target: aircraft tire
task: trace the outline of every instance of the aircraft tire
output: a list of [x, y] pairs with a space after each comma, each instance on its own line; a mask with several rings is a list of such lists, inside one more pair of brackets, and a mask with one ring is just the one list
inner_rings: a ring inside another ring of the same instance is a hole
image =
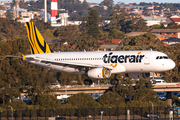
[[111, 85], [117, 85], [118, 84], [118, 80], [117, 79], [113, 79], [110, 81]]

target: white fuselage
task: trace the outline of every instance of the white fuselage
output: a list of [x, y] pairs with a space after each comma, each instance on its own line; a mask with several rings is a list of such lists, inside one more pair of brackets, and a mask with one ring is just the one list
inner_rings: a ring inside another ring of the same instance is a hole
[[[36, 65], [40, 65], [40, 66], [64, 72], [75, 73], [80, 73], [83, 72], [76, 68], [76, 66], [79, 67], [84, 67], [82, 66], [89, 67], [106, 67], [110, 68], [112, 74], [119, 73], [143, 72], [160, 72], [170, 70], [174, 68], [175, 67], [175, 63], [165, 54], [161, 52], [155, 51], [95, 51], [91, 52], [60, 52], [54, 53], [36, 54], [26, 55], [26, 57], [31, 57], [35, 59], [37, 61], [32, 61], [28, 59], [24, 60], [27, 61]], [[51, 64], [51, 62], [56, 63], [58, 64]], [[47, 62], [42, 62], [42, 61], [46, 61]], [[63, 63], [63, 65], [60, 64]]]

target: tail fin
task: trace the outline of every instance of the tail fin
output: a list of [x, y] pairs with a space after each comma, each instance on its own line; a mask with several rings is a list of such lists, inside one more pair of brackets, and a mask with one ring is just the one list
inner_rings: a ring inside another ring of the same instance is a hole
[[26, 26], [29, 40], [31, 52], [31, 54], [36, 54], [45, 53], [49, 53], [53, 52], [49, 47], [46, 42], [45, 42], [43, 37], [41, 35], [37, 28], [34, 26], [33, 22], [26, 22]]

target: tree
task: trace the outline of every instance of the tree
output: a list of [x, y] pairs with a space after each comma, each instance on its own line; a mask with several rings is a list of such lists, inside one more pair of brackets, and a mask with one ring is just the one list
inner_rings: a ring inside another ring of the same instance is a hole
[[79, 94], [75, 94], [71, 96], [68, 98], [67, 99], [67, 104], [69, 104], [73, 106], [73, 107], [82, 108], [96, 108], [100, 107], [99, 103], [95, 101], [95, 99], [90, 95], [83, 93], [77, 93]]
[[112, 29], [116, 29], [120, 30], [121, 29], [121, 25], [125, 23], [125, 19], [129, 16], [128, 15], [125, 11], [126, 10], [120, 9], [115, 10], [110, 16], [109, 19], [110, 19], [110, 23], [105, 27], [106, 30], [111, 31]]
[[4, 39], [0, 33], [0, 41], [2, 41]]
[[98, 39], [98, 36], [100, 32], [99, 25], [98, 27], [99, 18], [98, 14], [96, 10], [97, 9], [91, 9], [88, 14], [89, 14], [87, 22], [88, 27], [87, 28], [87, 34], [90, 36], [95, 37], [93, 38]]
[[180, 28], [180, 24], [179, 26], [178, 23], [172, 22], [168, 24], [167, 29], [176, 29]]
[[153, 29], [165, 29], [165, 28], [163, 24], [156, 24], [151, 27]]
[[12, 19], [13, 17], [13, 13], [12, 12], [8, 10], [5, 14], [6, 16], [6, 18]]
[[112, 0], [105, 0], [100, 3], [100, 4], [104, 6], [112, 6], [114, 1]]
[[82, 32], [80, 32], [80, 30], [78, 26], [76, 25], [70, 25], [66, 26], [63, 26], [55, 30], [54, 35], [60, 39], [66, 41], [71, 42], [78, 39], [80, 36]]
[[124, 33], [135, 32], [145, 32], [147, 29], [148, 28], [146, 24], [144, 19], [140, 18], [135, 17], [137, 18], [130, 17], [128, 19], [127, 17], [125, 21], [121, 23], [121, 31], [126, 32]]
[[51, 109], [54, 108], [60, 108], [61, 104], [62, 104], [60, 100], [58, 100], [55, 96], [49, 95], [47, 95], [43, 94], [45, 95], [40, 95], [33, 97], [32, 101], [37, 105], [38, 105], [42, 108], [50, 109], [51, 107]]
[[[127, 101], [132, 100], [132, 98], [135, 93], [135, 91], [132, 85], [133, 83], [130, 78], [124, 78], [122, 79], [123, 78], [118, 79], [122, 82], [118, 84], [118, 85], [114, 87], [112, 91], [118, 93], [123, 99]], [[128, 98], [130, 99], [127, 99]]]
[[98, 98], [98, 102], [103, 106], [101, 107], [121, 107], [125, 106], [125, 102], [123, 98], [119, 95], [117, 93], [108, 91], [108, 92], [103, 94], [103, 95]]
[[32, 18], [30, 22], [34, 22], [34, 24], [39, 31], [45, 30], [49, 29], [51, 30], [55, 29], [52, 27], [50, 22], [45, 23], [44, 20], [33, 19]]
[[123, 32], [117, 29], [113, 29], [113, 31], [112, 29], [109, 35], [110, 38], [119, 39], [123, 39], [125, 36]]
[[80, 38], [73, 42], [71, 43], [75, 45], [76, 45], [77, 50], [80, 51], [85, 51], [83, 50], [90, 51], [97, 50], [98, 47], [99, 49], [100, 44], [98, 42], [94, 37], [86, 35], [82, 35]]

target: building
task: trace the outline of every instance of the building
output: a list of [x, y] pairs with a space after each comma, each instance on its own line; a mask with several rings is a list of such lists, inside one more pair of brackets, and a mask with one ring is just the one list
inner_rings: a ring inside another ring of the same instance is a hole
[[112, 39], [112, 43], [120, 44], [118, 43], [120, 43], [122, 39]]
[[140, 35], [148, 33], [146, 32], [129, 32], [131, 33], [126, 33], [125, 36], [126, 38], [131, 37], [139, 36]]
[[151, 26], [157, 24], [162, 24], [167, 22], [167, 18], [165, 17], [158, 17], [153, 16], [149, 17], [141, 17], [146, 21], [147, 25], [147, 26]]
[[68, 18], [69, 17], [68, 13], [60, 13], [58, 18], [56, 18], [55, 22], [51, 24], [53, 27], [57, 27], [71, 25], [79, 25], [83, 22], [81, 21], [69, 21]]
[[6, 18], [6, 14], [5, 16], [6, 10], [0, 10], [0, 18]]
[[120, 48], [120, 46], [118, 45], [101, 45], [99, 49], [101, 51], [114, 51]]
[[178, 38], [169, 38], [161, 41], [165, 43], [165, 44], [172, 45], [180, 43], [180, 39]]
[[162, 35], [169, 37], [180, 38], [180, 29], [154, 29], [150, 32], [153, 33], [154, 33]]
[[141, 10], [147, 6], [135, 6], [129, 5], [131, 6], [126, 6], [126, 9], [130, 9], [128, 10], [132, 9], [136, 9]]
[[[131, 37], [142, 35], [148, 33], [146, 32], [132, 32], [125, 34], [125, 36], [126, 38]], [[161, 40], [164, 40], [170, 38], [170, 36], [161, 35], [161, 34], [153, 33], [153, 35], [157, 35], [155, 36]]]
[[170, 17], [169, 18], [169, 22], [173, 22], [178, 24], [179, 26], [180, 22], [180, 16], [175, 15]]

